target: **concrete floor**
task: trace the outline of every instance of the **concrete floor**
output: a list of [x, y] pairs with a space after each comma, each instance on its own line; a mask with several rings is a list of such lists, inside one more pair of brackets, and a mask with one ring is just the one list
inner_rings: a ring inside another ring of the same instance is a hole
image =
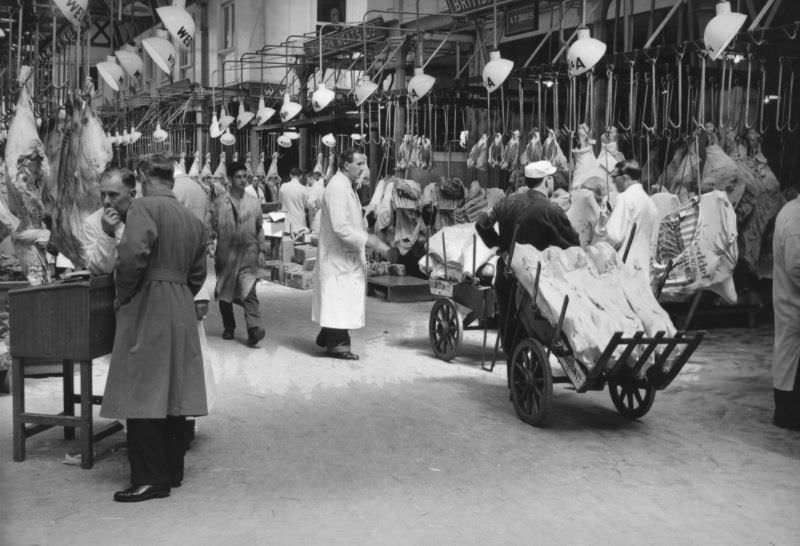
[[[186, 481], [170, 498], [131, 505], [113, 503], [112, 492], [127, 485], [128, 469], [120, 433], [97, 444], [99, 460], [91, 471], [62, 464], [66, 454], [78, 451], [75, 442], [64, 442], [56, 429], [29, 439], [27, 461], [11, 462], [11, 396], [0, 396], [0, 545], [144, 544], [241, 545], [280, 544], [800, 544], [800, 435], [771, 426], [771, 330], [713, 330], [672, 385], [657, 395], [653, 410], [638, 423], [617, 416], [606, 391], [579, 395], [557, 384], [549, 427], [532, 428], [517, 419], [507, 393], [503, 365], [490, 374], [480, 370], [480, 334], [469, 332], [458, 357], [448, 364], [431, 357], [426, 322], [431, 303], [397, 304], [368, 298], [368, 327], [354, 333], [354, 349], [363, 359], [348, 363], [319, 357], [313, 341], [317, 329], [310, 321], [310, 293], [267, 284], [258, 287], [268, 336], [257, 350], [245, 347], [243, 327], [236, 341], [223, 341], [216, 310], [207, 323], [217, 385], [212, 414], [199, 421], [198, 436], [188, 456]], [[30, 409], [57, 409], [60, 386], [57, 379], [28, 380]], [[102, 393], [106, 364], [95, 365], [96, 391]]]

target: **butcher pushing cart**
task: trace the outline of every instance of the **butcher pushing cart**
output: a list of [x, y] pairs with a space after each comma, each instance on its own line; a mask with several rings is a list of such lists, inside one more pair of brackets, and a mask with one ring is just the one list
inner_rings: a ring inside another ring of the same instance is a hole
[[[642, 418], [651, 408], [657, 391], [665, 389], [675, 378], [703, 339], [704, 332], [688, 333], [680, 330], [669, 336], [662, 330], [648, 336], [643, 330], [627, 335], [615, 331], [595, 362], [583, 362], [577, 358], [563, 329], [570, 302], [569, 296], [564, 296], [559, 315], [556, 321], [549, 320], [537, 305], [542, 264], [538, 263], [531, 291], [515, 278], [512, 292], [509, 316], [505, 317], [504, 328], [515, 328], [508, 367], [508, 384], [513, 405], [519, 418], [532, 425], [543, 425], [550, 408], [554, 383], [570, 383], [578, 393], [603, 389], [607, 384], [612, 402], [622, 416], [632, 419]], [[556, 359], [566, 375], [553, 377], [551, 359]]]

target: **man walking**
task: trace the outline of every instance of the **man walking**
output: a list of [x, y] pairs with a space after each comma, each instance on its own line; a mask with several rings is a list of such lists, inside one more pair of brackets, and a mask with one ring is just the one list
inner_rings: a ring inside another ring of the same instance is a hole
[[141, 165], [143, 197], [134, 201], [128, 211], [125, 230], [117, 250], [116, 281], [116, 333], [101, 412], [102, 417], [127, 419], [128, 456], [131, 469], [130, 487], [114, 494], [114, 501], [133, 502], [169, 496], [171, 487], [182, 485], [185, 447], [184, 437], [185, 417], [205, 415], [207, 411], [202, 362], [193, 301], [193, 296], [200, 288], [206, 276], [206, 238], [203, 224], [176, 200], [171, 190], [173, 183], [173, 162], [158, 154]]
[[391, 250], [388, 245], [366, 231], [356, 187], [366, 166], [366, 156], [353, 147], [342, 152], [339, 158], [339, 171], [329, 180], [322, 197], [318, 257], [315, 270], [315, 279], [312, 304], [312, 320], [322, 326], [316, 341], [318, 346], [325, 347], [327, 356], [349, 360], [358, 360], [359, 356], [351, 352], [349, 329], [363, 328], [365, 321], [366, 278], [366, 245], [384, 254]]
[[248, 182], [248, 175], [245, 165], [240, 162], [233, 162], [228, 168], [230, 183], [229, 191], [218, 197], [213, 207], [212, 222], [212, 229], [217, 235], [215, 266], [217, 278], [216, 291], [224, 329], [222, 337], [227, 340], [233, 339], [236, 325], [233, 308], [233, 303], [243, 306], [248, 336], [247, 345], [254, 348], [266, 335], [260, 324], [260, 312], [256, 289], [257, 273], [260, 253], [265, 247], [261, 206], [256, 198], [244, 192]]

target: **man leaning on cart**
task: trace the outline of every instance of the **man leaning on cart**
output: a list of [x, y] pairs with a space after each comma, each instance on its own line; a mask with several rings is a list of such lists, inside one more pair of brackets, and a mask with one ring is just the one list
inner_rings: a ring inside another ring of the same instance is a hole
[[[510, 195], [502, 199], [487, 213], [482, 214], [477, 220], [476, 231], [488, 248], [497, 247], [499, 256], [495, 285], [499, 307], [499, 328], [504, 349], [508, 356], [516, 340], [510, 337], [511, 332], [515, 331], [509, 318], [509, 298], [512, 293], [513, 277], [509, 270], [511, 265], [506, 263], [514, 239], [521, 244], [530, 244], [542, 251], [551, 245], [565, 248], [579, 245], [579, 237], [563, 210], [549, 200], [549, 194], [552, 190], [552, 176], [557, 170], [549, 161], [538, 161], [527, 164], [524, 170], [525, 182], [530, 191]], [[496, 223], [500, 233], [494, 229]]]

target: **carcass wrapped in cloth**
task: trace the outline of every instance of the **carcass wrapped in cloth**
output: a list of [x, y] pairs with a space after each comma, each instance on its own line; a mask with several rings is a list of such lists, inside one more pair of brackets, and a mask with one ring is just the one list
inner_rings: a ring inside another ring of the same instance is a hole
[[[616, 251], [604, 241], [587, 247], [572, 247], [565, 249], [550, 247], [542, 252], [531, 245], [516, 245], [511, 266], [516, 278], [532, 297], [536, 297], [535, 303], [544, 318], [554, 325], [558, 323], [565, 295], [569, 297], [562, 329], [576, 359], [591, 370], [615, 332], [622, 332], [626, 338], [640, 331], [651, 336], [662, 330], [668, 337], [677, 332], [668, 315], [658, 303], [644, 277], [624, 265]], [[538, 288], [534, 288], [538, 263], [542, 265]], [[636, 347], [631, 358], [637, 358], [643, 348]], [[618, 358], [624, 347], [617, 347], [613, 357]], [[653, 363], [652, 357], [646, 366]]]
[[[445, 279], [457, 282], [471, 278], [473, 274], [482, 275], [488, 271], [488, 277], [493, 277], [494, 267], [485, 268], [485, 264], [496, 264], [497, 257], [493, 249], [487, 248], [475, 230], [475, 223], [465, 223], [445, 227], [432, 235], [428, 241], [428, 255], [421, 258], [418, 263], [420, 270], [431, 278], [436, 279]], [[480, 271], [483, 267], [487, 271]]]

